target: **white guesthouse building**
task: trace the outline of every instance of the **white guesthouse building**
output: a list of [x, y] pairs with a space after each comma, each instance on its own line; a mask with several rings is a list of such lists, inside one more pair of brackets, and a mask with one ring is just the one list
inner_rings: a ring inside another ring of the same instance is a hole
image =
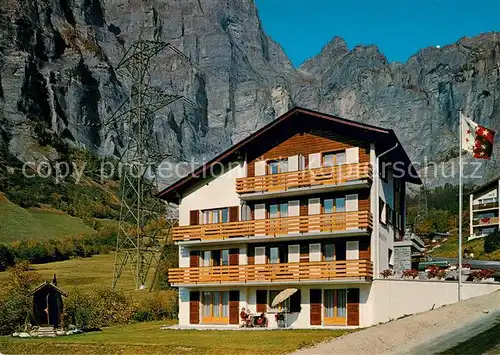
[[[271, 327], [277, 327], [273, 314], [286, 308], [288, 326], [296, 328], [323, 327], [349, 327], [368, 326], [379, 322], [381, 310], [376, 304], [388, 304], [386, 295], [374, 289], [373, 283], [383, 269], [399, 271], [408, 268], [413, 242], [405, 240], [405, 192], [407, 183], [421, 183], [394, 131], [359, 123], [300, 108], [294, 108], [164, 190], [159, 194], [160, 198], [179, 205], [179, 226], [173, 229], [172, 238], [179, 247], [179, 268], [169, 270], [169, 283], [179, 289], [179, 325], [198, 327], [218, 325], [239, 327], [241, 308], [249, 308], [254, 315], [265, 312]], [[271, 307], [272, 299], [282, 290], [291, 287], [299, 289], [294, 295], [276, 308]]]

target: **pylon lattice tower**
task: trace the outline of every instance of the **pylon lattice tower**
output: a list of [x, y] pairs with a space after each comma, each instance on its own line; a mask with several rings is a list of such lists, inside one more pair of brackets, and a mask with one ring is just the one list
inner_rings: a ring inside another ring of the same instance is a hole
[[112, 285], [114, 290], [126, 266], [130, 264], [134, 278], [136, 289], [144, 289], [152, 264], [159, 262], [167, 237], [161, 234], [158, 222], [165, 212], [164, 206], [154, 195], [157, 189], [157, 167], [168, 156], [160, 152], [154, 132], [155, 112], [184, 97], [165, 93], [161, 89], [151, 86], [151, 62], [158, 53], [168, 47], [181, 56], [185, 56], [169, 43], [146, 40], [137, 40], [129, 47], [116, 69], [128, 76], [131, 81], [130, 99], [120, 107], [107, 124], [115, 127], [122, 126], [126, 141], [125, 149], [121, 157], [121, 208], [118, 226], [114, 271]]

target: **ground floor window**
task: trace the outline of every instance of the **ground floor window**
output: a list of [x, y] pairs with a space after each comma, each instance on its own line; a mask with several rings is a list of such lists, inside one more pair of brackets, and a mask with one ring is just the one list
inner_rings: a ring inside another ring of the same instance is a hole
[[203, 312], [202, 315], [202, 319], [204, 323], [220, 323], [227, 324], [229, 319], [229, 292], [225, 291], [224, 292], [216, 291], [212, 291], [208, 292], [202, 292], [202, 308]]
[[347, 298], [347, 289], [330, 289], [328, 290], [324, 290], [323, 303], [324, 301], [324, 325], [345, 325], [347, 320], [346, 304]]

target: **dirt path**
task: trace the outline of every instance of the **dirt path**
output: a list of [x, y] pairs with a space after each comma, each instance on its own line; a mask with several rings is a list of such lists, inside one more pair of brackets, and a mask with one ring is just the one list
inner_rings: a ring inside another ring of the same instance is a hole
[[353, 333], [316, 346], [312, 348], [302, 349], [293, 354], [299, 355], [342, 354], [428, 354], [438, 351], [442, 351], [463, 341], [487, 329], [500, 315], [500, 290], [487, 295], [470, 299], [457, 304], [442, 307], [438, 309], [418, 314]]

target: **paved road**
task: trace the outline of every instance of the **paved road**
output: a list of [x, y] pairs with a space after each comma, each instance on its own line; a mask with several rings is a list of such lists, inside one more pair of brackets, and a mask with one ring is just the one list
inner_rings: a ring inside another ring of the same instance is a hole
[[[500, 261], [493, 261], [477, 260], [463, 259], [463, 263], [467, 263], [471, 265], [473, 269], [474, 268], [490, 269], [495, 270], [498, 275], [500, 272]], [[450, 262], [450, 264], [458, 264], [458, 259], [454, 258], [446, 258], [434, 257], [435, 260], [446, 260]]]

